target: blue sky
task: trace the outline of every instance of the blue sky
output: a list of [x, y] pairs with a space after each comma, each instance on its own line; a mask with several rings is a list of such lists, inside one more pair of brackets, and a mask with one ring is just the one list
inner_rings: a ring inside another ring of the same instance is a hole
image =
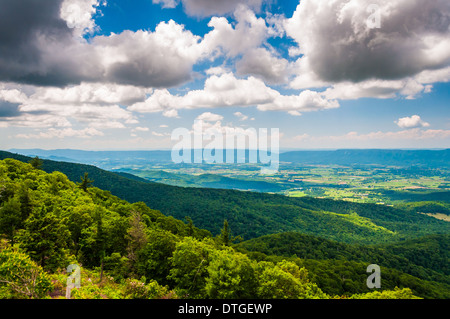
[[171, 140], [172, 130], [182, 127], [192, 129], [195, 120], [200, 118], [206, 128], [221, 132], [231, 129], [262, 128], [278, 128], [281, 134], [280, 147], [289, 149], [344, 148], [450, 148], [450, 3], [446, 1], [379, 0], [371, 10], [374, 0], [299, 1], [263, 0], [51, 0], [37, 6], [32, 0], [16, 2], [0, 0], [0, 149], [18, 148], [139, 149], [169, 149], [177, 142]]

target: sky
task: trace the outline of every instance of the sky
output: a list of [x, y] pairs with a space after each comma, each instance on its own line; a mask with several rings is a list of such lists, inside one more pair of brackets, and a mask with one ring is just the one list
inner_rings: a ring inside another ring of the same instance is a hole
[[135, 0], [16, 0], [0, 0], [0, 149], [22, 148], [107, 150], [116, 149], [171, 149], [177, 142], [170, 137], [177, 128], [193, 129], [200, 121], [204, 128], [221, 132], [243, 129], [279, 129], [281, 149], [381, 148], [450, 148], [450, 2], [446, 0]]

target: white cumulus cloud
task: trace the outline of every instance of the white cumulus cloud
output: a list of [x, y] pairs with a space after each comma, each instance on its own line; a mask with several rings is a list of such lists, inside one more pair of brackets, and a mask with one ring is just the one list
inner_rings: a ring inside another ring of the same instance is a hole
[[276, 111], [295, 112], [306, 112], [339, 107], [339, 103], [335, 100], [328, 100], [321, 93], [313, 91], [306, 90], [297, 95], [283, 95], [279, 92], [265, 85], [263, 81], [251, 76], [245, 79], [236, 78], [232, 73], [227, 73], [219, 76], [213, 75], [207, 79], [203, 90], [193, 90], [184, 95], [173, 95], [167, 90], [156, 90], [146, 101], [133, 104], [127, 109], [131, 111], [146, 113], [164, 112], [168, 110], [193, 109], [228, 107], [245, 107], [254, 106], [263, 111]]
[[428, 127], [431, 125], [430, 124], [422, 120], [420, 116], [416, 115], [412, 115], [414, 116], [401, 118], [399, 120], [395, 122], [400, 128], [407, 129], [411, 129], [424, 127]]
[[97, 27], [93, 18], [93, 15], [95, 15], [99, 6], [107, 4], [105, 0], [64, 0], [61, 6], [60, 11], [60, 15], [63, 20], [65, 20], [69, 28], [75, 29], [75, 33], [80, 37], [85, 33], [95, 31], [96, 27]]

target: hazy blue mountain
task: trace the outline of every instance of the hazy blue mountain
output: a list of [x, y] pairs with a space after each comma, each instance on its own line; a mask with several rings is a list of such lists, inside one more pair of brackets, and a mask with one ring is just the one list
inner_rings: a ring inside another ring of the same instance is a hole
[[66, 161], [83, 163], [87, 164], [106, 162], [110, 163], [151, 162], [171, 162], [171, 151], [90, 151], [67, 149], [52, 150], [32, 149], [11, 149], [10, 152], [30, 156], [38, 156], [41, 158], [49, 159], [56, 158], [64, 158]]
[[[450, 167], [450, 149], [442, 150], [389, 150], [375, 149], [369, 150], [349, 149], [347, 150], [331, 150], [317, 151], [309, 150], [282, 152], [280, 154], [280, 162], [287, 162], [300, 164], [323, 165], [371, 165], [369, 164], [388, 166], [415, 166], [438, 167]], [[26, 149], [11, 149], [10, 152], [16, 153], [28, 156], [38, 156], [43, 158], [99, 165], [103, 163], [113, 164], [136, 163], [134, 164], [147, 163], [172, 163], [171, 150], [127, 151], [87, 151], [66, 149], [56, 150]], [[248, 162], [250, 151], [245, 151], [245, 157]], [[238, 159], [238, 154], [236, 150], [234, 154], [234, 159]], [[226, 159], [226, 150], [223, 150], [224, 154], [224, 159]], [[194, 160], [194, 150], [190, 159]]]
[[442, 167], [446, 167], [450, 166], [450, 149], [442, 150], [380, 150], [374, 149], [372, 150], [346, 150], [324, 151], [293, 151], [280, 154], [280, 162], [289, 162], [302, 164], [321, 165], [368, 165], [373, 164], [387, 166], [411, 166]]
[[263, 192], [279, 192], [286, 189], [282, 183], [272, 183], [264, 181], [252, 180], [247, 180], [222, 176], [215, 174], [209, 174], [191, 175], [179, 173], [172, 173], [160, 170], [154, 170], [138, 171], [130, 169], [119, 169], [113, 171], [118, 173], [123, 172], [140, 176], [142, 178], [151, 181], [175, 186], [190, 187], [216, 188], [227, 189], [232, 189], [248, 191]]

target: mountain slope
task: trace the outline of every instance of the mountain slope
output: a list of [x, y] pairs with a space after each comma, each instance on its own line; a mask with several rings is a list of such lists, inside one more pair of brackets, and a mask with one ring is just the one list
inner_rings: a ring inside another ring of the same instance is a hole
[[[9, 158], [0, 162], [0, 298], [62, 298], [68, 274], [65, 270], [69, 264], [81, 265], [83, 279], [80, 287], [71, 291], [74, 299], [127, 298], [205, 298], [216, 299], [327, 298], [344, 296], [358, 298], [371, 297], [370, 291], [365, 284], [365, 274], [358, 271], [365, 265], [352, 262], [340, 263], [339, 268], [331, 267], [326, 261], [290, 260], [280, 257], [272, 262], [256, 260], [229, 247], [221, 237], [213, 238], [206, 232], [149, 208], [141, 203], [131, 204], [99, 188], [76, 185], [60, 172], [47, 173], [30, 165]], [[438, 283], [434, 285], [394, 269], [383, 269], [384, 285], [381, 295], [393, 298], [412, 298], [416, 296], [428, 298], [445, 298], [449, 295], [447, 289]], [[335, 272], [339, 279], [321, 283], [331, 294], [324, 293], [312, 279], [316, 278], [321, 265]], [[351, 285], [339, 283], [342, 270]], [[314, 271], [311, 278], [304, 263], [308, 263]], [[39, 280], [33, 280], [35, 274], [39, 276]], [[414, 288], [414, 296], [409, 288]], [[370, 293], [366, 297], [360, 293]]]
[[237, 244], [236, 248], [243, 251], [254, 252], [259, 252], [269, 255], [284, 256], [289, 257], [294, 255], [303, 259], [326, 260], [343, 260], [378, 264], [386, 267], [398, 269], [417, 277], [427, 280], [434, 280], [450, 284], [450, 270], [449, 266], [450, 250], [450, 235], [433, 235], [393, 244], [389, 244], [365, 246], [356, 244], [352, 245], [328, 240], [313, 236], [290, 232], [263, 236]]
[[[247, 239], [275, 233], [294, 231], [348, 243], [370, 243], [393, 242], [406, 238], [415, 238], [428, 234], [449, 232], [449, 223], [424, 215], [379, 205], [361, 204], [310, 198], [291, 198], [279, 195], [215, 189], [185, 188], [141, 181], [99, 169], [93, 166], [43, 160], [43, 169], [48, 172], [61, 171], [71, 180], [78, 183], [86, 171], [94, 181], [94, 185], [130, 202], [143, 202], [152, 208], [179, 219], [189, 216], [197, 227], [209, 230], [214, 234], [220, 233], [224, 219], [228, 220], [233, 235], [240, 235]], [[30, 158], [6, 152], [0, 152], [0, 159], [9, 157], [28, 162]]]

